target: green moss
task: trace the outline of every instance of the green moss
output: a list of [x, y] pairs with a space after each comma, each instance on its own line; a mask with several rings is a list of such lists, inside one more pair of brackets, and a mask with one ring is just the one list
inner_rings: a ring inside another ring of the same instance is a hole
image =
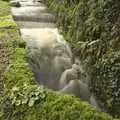
[[15, 52], [15, 56], [14, 54], [12, 62], [10, 70], [7, 74], [6, 77], [6, 83], [5, 81], [6, 88], [12, 89], [10, 88], [14, 86], [14, 85], [18, 86], [22, 85], [26, 83], [33, 83], [33, 78], [34, 80], [32, 72], [30, 70], [29, 65], [27, 61], [27, 59], [26, 50], [23, 48], [16, 48]]
[[0, 17], [0, 28], [17, 28], [18, 26], [17, 25], [13, 20], [11, 15], [7, 15], [9, 16]]
[[18, 30], [14, 29], [0, 29], [0, 84], [1, 82], [0, 87], [0, 91], [1, 91], [0, 93], [1, 95], [4, 87], [4, 78], [6, 73], [9, 69], [13, 55], [15, 51], [15, 49], [18, 45], [19, 41], [17, 40], [20, 39], [19, 33]]
[[3, 16], [10, 15], [10, 8], [9, 3], [4, 1], [0, 0], [0, 16]]
[[[104, 113], [102, 113], [94, 108], [86, 102], [81, 102], [80, 99], [67, 95], [63, 95], [59, 93], [53, 92], [48, 90], [35, 85], [29, 85], [31, 86], [26, 86], [27, 89], [24, 88], [26, 87], [21, 87], [25, 89], [22, 89], [14, 88], [14, 92], [13, 93], [13, 88], [9, 94], [9, 98], [5, 98], [7, 99], [11, 99], [14, 106], [15, 107], [10, 107], [11, 114], [10, 112], [11, 116], [9, 116], [9, 119], [16, 120], [19, 118], [21, 120], [44, 120], [74, 120], [72, 119], [79, 120], [94, 120], [92, 119], [99, 120], [113, 120], [113, 118]], [[29, 105], [30, 99], [35, 100], [33, 106], [30, 107]], [[37, 99], [36, 100], [32, 98], [35, 98], [36, 98], [36, 89], [38, 89], [39, 87], [39, 97], [37, 94]], [[7, 113], [8, 108], [6, 108], [5, 111]], [[29, 102], [26, 102], [26, 98], [27, 100]], [[32, 94], [32, 97], [31, 96]]]
[[3, 21], [1, 22], [0, 20], [0, 28], [13, 28], [18, 26], [13, 22], [9, 21]]
[[12, 20], [13, 22], [12, 15], [3, 15], [5, 16], [0, 16], [0, 21], [8, 20]]

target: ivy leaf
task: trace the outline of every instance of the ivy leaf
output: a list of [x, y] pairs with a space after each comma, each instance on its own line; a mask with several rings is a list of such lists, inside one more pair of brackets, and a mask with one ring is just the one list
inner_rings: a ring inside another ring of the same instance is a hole
[[12, 88], [12, 91], [19, 91], [19, 88], [15, 86]]
[[28, 98], [26, 97], [23, 101], [22, 99], [22, 104], [26, 104], [28, 102]]
[[30, 100], [28, 104], [30, 108], [31, 107], [34, 105], [35, 101], [33, 98], [31, 99]]
[[16, 100], [16, 101], [15, 105], [18, 106], [22, 103], [21, 102], [20, 100]]

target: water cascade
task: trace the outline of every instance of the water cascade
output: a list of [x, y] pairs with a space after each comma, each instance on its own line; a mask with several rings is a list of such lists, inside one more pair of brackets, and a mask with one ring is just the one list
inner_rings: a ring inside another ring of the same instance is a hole
[[[83, 80], [80, 79], [83, 78], [82, 74], [84, 74], [84, 70], [82, 68], [79, 60], [78, 59], [74, 59], [70, 48], [68, 44], [64, 39], [62, 35], [59, 32], [54, 23], [55, 19], [53, 15], [49, 12], [48, 12], [46, 7], [40, 0], [39, 2], [34, 0], [19, 0], [17, 1], [12, 1], [11, 4], [15, 3], [13, 8], [12, 6], [12, 13], [15, 20], [18, 25], [20, 26], [21, 34], [24, 40], [26, 40], [27, 44], [28, 53], [29, 57], [29, 61], [38, 83], [45, 86], [46, 87], [54, 90], [58, 90], [64, 93], [69, 93], [81, 97], [81, 99], [86, 100], [90, 103], [98, 107], [96, 100], [95, 100], [93, 94], [92, 96], [89, 90], [88, 83]], [[19, 2], [19, 8], [17, 5]]]

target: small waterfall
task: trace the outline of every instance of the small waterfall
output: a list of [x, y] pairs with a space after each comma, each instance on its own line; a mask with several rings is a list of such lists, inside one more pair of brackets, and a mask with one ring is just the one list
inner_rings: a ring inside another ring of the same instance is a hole
[[[91, 95], [88, 85], [89, 83], [88, 77], [89, 79], [89, 77], [82, 68], [82, 66], [79, 60], [77, 58], [73, 63], [73, 56], [70, 48], [68, 44], [60, 34], [54, 23], [54, 17], [51, 13], [47, 11], [45, 5], [44, 5], [40, 2], [35, 1], [31, 0], [19, 0], [18, 2], [20, 3], [20, 7], [12, 7], [12, 10], [13, 16], [17, 24], [20, 26], [23, 39], [26, 40], [27, 44], [27, 48], [29, 57], [29, 61], [38, 83], [47, 87], [48, 88], [55, 90], [59, 90], [64, 93], [71, 93], [82, 98], [97, 107], [98, 107], [97, 103], [93, 95]], [[64, 81], [64, 84], [61, 84], [61, 81]]]
[[62, 73], [65, 69], [71, 68], [72, 64], [72, 54], [70, 49], [68, 45], [61, 35], [59, 34], [58, 29], [45, 28], [40, 30], [38, 30], [36, 29], [32, 31], [33, 30], [22, 30], [28, 34], [31, 34], [33, 37], [33, 39], [29, 39], [28, 46], [28, 50], [30, 63], [32, 67], [36, 77], [37, 81], [41, 84], [49, 88], [56, 90], [58, 90], [59, 80]]

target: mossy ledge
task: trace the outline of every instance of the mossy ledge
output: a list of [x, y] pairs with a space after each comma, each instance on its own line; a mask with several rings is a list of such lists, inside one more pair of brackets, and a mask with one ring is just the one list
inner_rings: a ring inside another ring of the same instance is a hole
[[[0, 42], [2, 43], [3, 49], [5, 52], [3, 56], [1, 58], [4, 59], [8, 59], [4, 61], [6, 62], [0, 61], [0, 65], [3, 65], [4, 72], [3, 77], [4, 83], [4, 91], [0, 98], [0, 119], [3, 120], [56, 120], [91, 120], [95, 119], [96, 120], [113, 120], [113, 118], [107, 114], [102, 112], [101, 112], [87, 103], [88, 102], [83, 102], [79, 99], [72, 96], [66, 95], [62, 95], [61, 93], [55, 92], [54, 92], [36, 84], [34, 78], [34, 76], [30, 68], [28, 63], [27, 52], [25, 46], [26, 46], [24, 41], [22, 40], [20, 36], [18, 27], [16, 26], [14, 21], [12, 20], [10, 24], [5, 24], [5, 20], [9, 18], [5, 16], [11, 15], [9, 14], [11, 13], [7, 14], [8, 9], [4, 9], [4, 16], [2, 13], [2, 19], [5, 18], [4, 22], [4, 26], [2, 23], [1, 29], [3, 27], [2, 31], [0, 28]], [[9, 4], [7, 2], [3, 2], [0, 0], [0, 8], [3, 6], [9, 8]], [[3, 9], [0, 9], [1, 14], [3, 11]], [[4, 55], [8, 54], [5, 58]]]

